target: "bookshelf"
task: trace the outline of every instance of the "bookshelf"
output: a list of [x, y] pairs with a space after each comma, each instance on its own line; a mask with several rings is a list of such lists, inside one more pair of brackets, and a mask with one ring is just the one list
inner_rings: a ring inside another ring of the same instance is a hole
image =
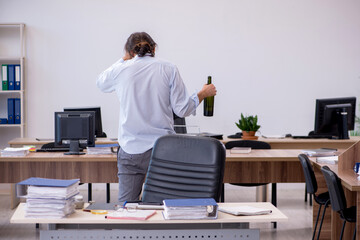
[[[25, 60], [25, 41], [24, 34], [25, 24], [21, 23], [0, 23], [0, 69], [1, 75], [0, 100], [0, 118], [4, 119], [4, 118], [8, 119], [8, 98], [15, 98], [19, 99], [20, 103], [20, 123], [14, 124], [0, 124], [0, 135], [11, 138], [15, 135], [15, 136], [24, 137], [26, 136], [25, 111], [25, 106], [24, 102], [25, 96], [25, 76], [24, 72]], [[2, 70], [4, 64], [11, 65], [19, 65], [20, 86], [20, 90], [3, 90], [2, 81], [3, 83]]]

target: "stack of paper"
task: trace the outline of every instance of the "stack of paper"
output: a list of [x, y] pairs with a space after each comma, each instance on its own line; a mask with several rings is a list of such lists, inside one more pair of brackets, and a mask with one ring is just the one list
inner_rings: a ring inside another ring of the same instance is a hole
[[67, 187], [57, 187], [37, 186], [28, 186], [27, 193], [27, 198], [34, 198], [63, 199], [67, 199], [76, 195], [79, 193], [78, 186], [75, 184], [72, 185]]
[[250, 153], [251, 151], [251, 147], [234, 147], [230, 149], [230, 153], [235, 153], [233, 154], [240, 153]]
[[317, 163], [330, 164], [337, 164], [338, 162], [338, 156], [327, 156], [323, 157], [317, 157], [316, 160]]
[[280, 139], [285, 138], [285, 135], [262, 135], [262, 137], [270, 139]]
[[108, 214], [106, 217], [106, 218], [111, 219], [118, 219], [137, 220], [146, 220], [152, 216], [156, 214], [156, 210], [142, 210], [136, 209], [130, 210], [124, 209], [120, 209], [116, 211]]
[[75, 206], [75, 202], [74, 198], [64, 199], [54, 199], [28, 198], [26, 202], [25, 211], [25, 217], [34, 218], [63, 218], [68, 215], [74, 212]]
[[1, 150], [1, 156], [4, 157], [26, 156], [29, 152], [30, 147], [28, 147], [16, 148], [8, 147], [3, 150]]
[[[63, 218], [75, 211], [75, 203], [74, 196], [79, 193], [78, 187], [79, 183], [79, 179], [66, 180], [38, 178], [30, 178], [17, 184], [16, 189], [18, 196], [26, 198], [25, 217], [38, 218]], [[26, 195], [22, 194], [26, 193]]]
[[87, 154], [109, 154], [116, 153], [116, 148], [120, 146], [117, 144], [102, 144], [100, 145], [95, 145], [95, 147], [87, 147]]
[[194, 199], [166, 199], [163, 201], [164, 205], [164, 210], [163, 215], [165, 219], [217, 219], [217, 204], [214, 199], [210, 198], [196, 198]]
[[325, 148], [320, 148], [318, 149], [306, 149], [302, 150], [303, 153], [311, 157], [316, 157], [331, 156], [335, 156], [337, 151], [337, 149]]

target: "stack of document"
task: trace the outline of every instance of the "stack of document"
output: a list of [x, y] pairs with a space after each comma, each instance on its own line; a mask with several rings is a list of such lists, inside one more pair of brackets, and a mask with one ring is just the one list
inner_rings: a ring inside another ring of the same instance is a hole
[[32, 198], [28, 198], [26, 202], [25, 211], [25, 217], [32, 218], [63, 218], [70, 214], [74, 212], [75, 208], [75, 202], [74, 198], [64, 199], [50, 199]]
[[30, 147], [14, 148], [12, 147], [8, 147], [3, 150], [1, 150], [1, 156], [4, 157], [9, 157], [22, 156], [26, 156], [29, 152]]
[[116, 148], [120, 147], [119, 146], [118, 144], [102, 144], [100, 145], [95, 145], [95, 147], [87, 147], [87, 154], [108, 154], [117, 153]]
[[285, 135], [262, 135], [262, 137], [269, 139], [281, 139], [285, 138]]
[[52, 199], [67, 199], [76, 195], [79, 193], [78, 186], [78, 184], [74, 184], [70, 186], [36, 186], [32, 185], [28, 186], [27, 193], [27, 198], [31, 198]]
[[337, 149], [327, 148], [320, 148], [318, 149], [306, 149], [302, 150], [303, 153], [311, 157], [318, 157], [331, 156], [335, 156], [337, 151]]
[[163, 201], [164, 205], [164, 210], [163, 215], [165, 219], [217, 219], [217, 208], [218, 206], [214, 199], [210, 198], [196, 198], [194, 199], [166, 199]]
[[251, 151], [251, 147], [234, 147], [230, 149], [230, 153], [235, 153], [233, 154], [241, 153], [239, 154], [244, 153], [250, 153]]
[[327, 156], [323, 157], [317, 157], [316, 160], [317, 163], [330, 164], [337, 164], [338, 162], [338, 156]]
[[79, 193], [78, 187], [79, 183], [79, 179], [66, 180], [38, 178], [30, 178], [16, 184], [16, 189], [18, 197], [22, 197], [26, 198], [25, 217], [38, 218], [63, 218], [75, 211], [75, 201], [74, 196]]

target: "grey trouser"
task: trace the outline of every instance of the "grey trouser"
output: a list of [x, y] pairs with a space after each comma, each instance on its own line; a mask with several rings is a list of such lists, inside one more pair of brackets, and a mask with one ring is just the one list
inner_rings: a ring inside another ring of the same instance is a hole
[[139, 200], [143, 184], [147, 171], [151, 155], [152, 149], [140, 154], [129, 154], [124, 151], [120, 148], [118, 152], [117, 161], [118, 168], [119, 188], [118, 198], [119, 202], [130, 201], [135, 201]]

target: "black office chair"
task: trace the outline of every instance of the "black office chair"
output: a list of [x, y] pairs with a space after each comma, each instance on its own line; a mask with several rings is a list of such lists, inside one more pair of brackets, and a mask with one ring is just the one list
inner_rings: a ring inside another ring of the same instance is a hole
[[323, 212], [318, 232], [317, 239], [319, 239], [322, 226], [325, 213], [326, 209], [330, 203], [330, 201], [329, 192], [322, 193], [318, 195], [316, 195], [316, 193], [318, 189], [317, 183], [313, 169], [309, 159], [305, 154], [300, 154], [298, 157], [302, 166], [303, 171], [306, 183], [306, 192], [314, 196], [314, 198], [315, 202], [319, 204], [319, 207], [317, 216], [314, 228], [313, 233], [312, 239], [314, 239], [318, 222], [318, 221], [322, 206], [324, 206]]
[[[250, 147], [253, 149], [271, 149], [271, 148], [270, 144], [266, 143], [267, 142], [248, 140], [240, 140], [236, 141], [230, 141], [225, 144], [225, 149], [230, 149], [236, 147]], [[276, 183], [272, 183], [272, 187], [271, 202], [274, 206], [278, 206], [277, 205]], [[245, 186], [249, 187], [254, 186], [259, 186], [266, 185], [269, 183], [232, 183], [230, 184], [241, 186]], [[223, 186], [223, 189], [221, 198], [224, 202], [225, 198], [225, 191]], [[276, 222], [274, 222], [274, 228], [276, 228]]]
[[[341, 184], [341, 181], [335, 173], [327, 166], [322, 166], [321, 170], [324, 176], [329, 193], [332, 209], [340, 214], [341, 219], [344, 221], [343, 224], [340, 236], [340, 240], [342, 239], [345, 226], [346, 222], [356, 222], [356, 206], [354, 206], [347, 208], [346, 200], [343, 188]], [[356, 235], [356, 226], [353, 235], [353, 239], [355, 239]]]
[[305, 191], [304, 202], [307, 202], [308, 196], [309, 194], [309, 205], [312, 206], [312, 194], [307, 192], [307, 187], [305, 183]]
[[162, 203], [163, 199], [186, 198], [213, 198], [219, 202], [224, 173], [225, 157], [225, 149], [222, 143], [216, 139], [183, 135], [166, 135], [158, 139], [154, 145], [145, 183], [142, 198], [142, 202], [151, 202]]

